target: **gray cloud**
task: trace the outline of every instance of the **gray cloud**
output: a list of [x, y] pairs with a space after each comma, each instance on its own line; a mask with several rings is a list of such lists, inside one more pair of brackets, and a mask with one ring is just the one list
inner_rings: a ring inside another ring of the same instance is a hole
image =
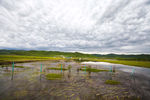
[[119, 53], [150, 53], [150, 0], [114, 0], [116, 1], [110, 0], [50, 0], [0, 0], [0, 49], [26, 49], [28, 50], [32, 49], [39, 50], [48, 50], [71, 51], [94, 52], [103, 53], [101, 52], [105, 52], [112, 53], [110, 52]]

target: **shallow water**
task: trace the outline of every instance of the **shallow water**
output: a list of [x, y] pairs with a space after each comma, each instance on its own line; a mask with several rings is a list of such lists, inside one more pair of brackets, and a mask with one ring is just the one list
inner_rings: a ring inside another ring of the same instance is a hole
[[[115, 64], [104, 62], [82, 62], [82, 64], [91, 65], [95, 66], [99, 68], [109, 68], [113, 67], [117, 70], [125, 72], [127, 74], [132, 75], [130, 76], [134, 75], [134, 79], [135, 87], [138, 91], [138, 92], [142, 92], [140, 94], [146, 95], [147, 98], [150, 98], [150, 68], [145, 68], [141, 67], [131, 66], [119, 64]], [[146, 100], [146, 98], [142, 99], [145, 100]]]
[[[32, 62], [26, 63], [19, 63], [15, 65], [21, 66], [25, 66], [25, 68], [15, 68], [15, 72], [13, 78], [13, 80], [11, 80], [11, 67], [7, 68], [1, 68], [0, 71], [0, 100], [48, 100], [101, 100], [115, 100], [119, 97], [119, 100], [137, 100], [137, 98], [140, 98], [140, 100], [149, 100], [149, 94], [150, 89], [148, 85], [149, 85], [149, 78], [139, 75], [135, 74], [133, 78], [128, 72], [121, 70], [120, 71], [121, 67], [117, 67], [117, 65], [114, 66], [116, 66], [116, 70], [114, 73], [110, 72], [98, 72], [98, 73], [82, 71], [78, 70], [80, 67], [85, 67], [85, 63], [86, 63], [86, 67], [88, 67], [88, 63], [86, 62], [82, 63], [78, 63], [73, 61], [67, 62], [66, 62], [62, 60], [57, 62], [55, 61]], [[45, 75], [49, 73], [55, 73], [62, 74], [63, 78], [59, 80], [47, 80], [45, 76]], [[111, 64], [100, 63], [100, 65], [90, 63], [90, 64], [92, 68], [103, 69], [110, 69]], [[69, 64], [73, 67], [69, 70], [64, 71], [56, 70], [50, 70], [46, 68], [61, 66], [59, 65], [62, 64], [64, 68], [68, 68]], [[121, 82], [121, 84], [117, 85], [111, 85], [105, 84], [106, 79], [107, 80], [116, 80]], [[42, 65], [42, 73], [40, 73], [41, 63]], [[141, 78], [144, 82], [140, 82]], [[123, 70], [123, 65], [121, 65]]]
[[134, 71], [136, 74], [141, 74], [145, 76], [150, 78], [150, 68], [145, 68], [141, 67], [131, 66], [119, 64], [115, 64], [104, 62], [82, 62], [82, 64], [93, 65], [107, 68], [111, 68], [112, 66], [116, 68], [118, 70], [130, 73], [132, 73], [133, 71], [134, 68]]

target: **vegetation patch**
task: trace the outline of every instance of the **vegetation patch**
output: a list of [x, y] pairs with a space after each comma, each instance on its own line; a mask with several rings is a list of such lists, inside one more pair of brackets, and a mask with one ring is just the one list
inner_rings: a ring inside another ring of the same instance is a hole
[[119, 81], [111, 80], [107, 80], [106, 79], [105, 84], [116, 85], [120, 84], [120, 82]]
[[[0, 65], [0, 67], [3, 67], [1, 68], [6, 67], [12, 67], [12, 65], [8, 66], [9, 65]], [[14, 66], [14, 68], [26, 68], [23, 66]]]
[[66, 68], [56, 67], [52, 67], [47, 69], [54, 70], [69, 70]]
[[30, 56], [16, 55], [0, 55], [0, 65], [6, 64], [10, 64], [14, 61], [16, 63], [21, 63], [28, 62], [39, 61], [52, 60], [53, 61], [57, 60], [61, 60], [65, 58], [57, 57], [45, 57], [41, 56], [43, 57], [37, 56]]
[[13, 66], [16, 68], [26, 68], [23, 66]]
[[46, 74], [46, 79], [51, 80], [61, 79], [62, 78], [62, 74], [50, 73], [48, 74]]
[[24, 90], [22, 91], [18, 91], [14, 92], [15, 96], [20, 97], [26, 96], [28, 93], [28, 92]]
[[55, 61], [64, 60], [71, 61], [69, 60], [74, 60], [78, 62], [89, 61], [102, 62], [106, 62], [118, 64], [122, 64], [127, 65], [136, 66], [150, 68], [150, 56], [149, 54], [133, 55], [125, 55], [109, 54], [105, 55], [95, 54], [84, 54], [76, 52], [75, 53], [67, 52], [49, 51], [37, 51], [33, 50], [29, 51], [19, 50], [0, 50], [0, 65], [7, 64], [11, 64], [13, 60], [15, 63], [39, 61], [51, 60]]
[[69, 71], [72, 67], [70, 64], [68, 67]]
[[89, 68], [81, 68], [79, 69], [83, 71], [94, 72], [103, 72], [108, 71], [110, 70], [100, 69], [93, 68], [87, 67]]
[[0, 65], [1, 68], [8, 67], [7, 65]]
[[138, 61], [126, 60], [122, 60], [108, 59], [90, 59], [90, 61], [104, 62], [112, 63], [116, 64], [120, 64], [134, 66], [143, 67], [150, 68], [150, 61]]

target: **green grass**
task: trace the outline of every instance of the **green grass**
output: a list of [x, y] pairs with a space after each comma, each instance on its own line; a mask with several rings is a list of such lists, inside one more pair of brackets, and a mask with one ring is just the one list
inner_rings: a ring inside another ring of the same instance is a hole
[[120, 60], [99, 60], [99, 61], [112, 63], [119, 64], [127, 65], [136, 66], [143, 67], [150, 68], [150, 61], [134, 61]]
[[50, 74], [46, 74], [46, 79], [51, 80], [61, 79], [62, 78], [62, 74], [48, 73]]
[[[54, 70], [61, 70], [61, 68], [62, 67], [52, 67], [47, 69]], [[62, 69], [63, 70], [67, 70], [69, 69], [63, 68]]]
[[[23, 62], [28, 62], [39, 61], [50, 60], [57, 61], [61, 60], [65, 60], [65, 58], [59, 57], [52, 57], [36, 56], [31, 56], [15, 55], [0, 55], [0, 65], [7, 64], [11, 64], [13, 61], [17, 63], [20, 62], [18, 63]], [[115, 58], [113, 59], [102, 59], [98, 58], [100, 59], [96, 58], [82, 58], [81, 62], [82, 61], [94, 61], [107, 62], [117, 64], [121, 64], [134, 66], [143, 67], [150, 68], [150, 61], [143, 61], [127, 60], [116, 60]], [[72, 60], [79, 60], [79, 58], [77, 57], [73, 57]]]
[[5, 67], [9, 67], [6, 65], [0, 65], [0, 67], [4, 68]]
[[[0, 65], [0, 67], [3, 67], [1, 68], [6, 67], [11, 67], [13, 66], [4, 65]], [[14, 66], [14, 68], [26, 68], [23, 66]]]
[[41, 51], [37, 50], [39, 51], [33, 50], [28, 51], [24, 50], [0, 50], [0, 55], [15, 55], [30, 56], [34, 56], [49, 57], [64, 57], [62, 56], [67, 57], [69, 57], [70, 60], [70, 57], [96, 57], [90, 54], [85, 54], [77, 52], [66, 52], [52, 51]]
[[113, 85], [117, 85], [121, 83], [119, 81], [111, 80], [107, 80], [106, 79], [105, 84]]
[[55, 57], [45, 57], [31, 56], [26, 56], [12, 55], [0, 55], [0, 64], [10, 64], [14, 61], [15, 62], [26, 62], [39, 61], [52, 60], [61, 60], [65, 58]]
[[69, 71], [72, 67], [70, 64], [68, 67]]
[[26, 68], [23, 66], [14, 66], [14, 68]]
[[108, 59], [98, 59], [96, 58], [94, 59], [88, 58], [82, 60], [85, 61], [83, 60], [88, 61], [102, 62], [106, 62], [110, 63], [119, 64], [127, 65], [141, 67], [150, 68], [150, 61], [135, 61], [131, 60], [133, 61], [129, 60], [122, 60]]
[[[47, 69], [54, 70], [69, 70], [73, 67], [70, 65], [69, 64], [68, 68], [61, 68], [61, 64], [57, 65], [60, 67], [51, 67]], [[63, 64], [62, 66], [64, 66]]]
[[[86, 69], [87, 72], [101, 72], [110, 71], [108, 70], [102, 69], [90, 68], [89, 67], [87, 68]], [[85, 69], [85, 68], [80, 68], [80, 70], [85, 71]]]

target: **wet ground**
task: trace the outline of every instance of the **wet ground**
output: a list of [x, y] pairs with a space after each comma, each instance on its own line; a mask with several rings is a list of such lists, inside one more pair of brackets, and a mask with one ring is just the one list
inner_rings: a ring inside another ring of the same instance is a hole
[[[12, 77], [11, 67], [0, 67], [0, 100], [149, 100], [150, 96], [150, 79], [149, 77], [142, 74], [134, 73], [133, 75], [132, 73], [123, 71], [118, 68], [115, 69], [115, 72], [107, 71], [109, 72], [92, 72], [82, 71], [78, 68], [85, 67], [85, 63], [79, 63], [72, 61], [68, 62], [62, 61], [44, 61], [43, 62], [39, 62], [19, 63], [14, 65], [17, 66], [24, 66], [24, 68], [15, 68], [13, 78]], [[111, 66], [112, 65], [100, 64], [97, 65], [93, 64], [87, 64], [86, 62], [86, 67], [90, 66], [89, 65], [93, 68], [110, 70]], [[64, 76], [60, 79], [52, 80], [48, 80], [45, 75], [49, 73], [63, 74], [61, 75]], [[72, 66], [71, 67], [70, 71], [69, 69], [64, 71], [58, 70], [51, 70], [47, 68], [54, 67], [59, 67], [61, 63], [63, 67], [64, 68], [68, 68], [68, 66]], [[117, 85], [113, 85], [107, 84], [105, 82], [106, 80], [115, 80], [120, 82], [121, 83]], [[41, 63], [42, 65], [42, 71], [40, 74], [41, 68]]]

